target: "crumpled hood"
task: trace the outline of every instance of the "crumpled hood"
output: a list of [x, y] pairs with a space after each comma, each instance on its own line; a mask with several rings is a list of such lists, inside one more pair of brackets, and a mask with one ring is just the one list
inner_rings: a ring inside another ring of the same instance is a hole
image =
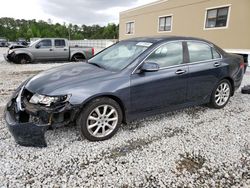
[[28, 46], [21, 45], [15, 44], [13, 44], [9, 46], [10, 51], [11, 50], [13, 49], [24, 48], [28, 48]]
[[[46, 95], [51, 95], [54, 91], [59, 90], [62, 88], [67, 88], [66, 90], [74, 87], [78, 87], [91, 80], [95, 79], [97, 83], [103, 80], [107, 77], [107, 76], [111, 74], [111, 72], [86, 63], [78, 63], [76, 64], [71, 64], [62, 66], [44, 71], [35, 76], [26, 84], [25, 88], [34, 93], [36, 93]], [[65, 93], [60, 93], [63, 94], [67, 94]]]

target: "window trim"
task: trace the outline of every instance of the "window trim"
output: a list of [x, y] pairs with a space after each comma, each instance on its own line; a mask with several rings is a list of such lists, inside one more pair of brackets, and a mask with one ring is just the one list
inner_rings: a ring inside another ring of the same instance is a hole
[[[135, 20], [129, 20], [131, 21], [127, 21], [125, 24], [125, 35], [134, 35], [135, 33], [135, 22], [136, 24]], [[131, 33], [127, 33], [127, 24], [130, 23], [134, 23], [134, 25], [133, 32]]]
[[[152, 51], [137, 65], [133, 70], [131, 74], [131, 75], [136, 74], [136, 72], [138, 69], [145, 61], [154, 51], [158, 49], [162, 46], [169, 43], [178, 42], [197, 42], [206, 44], [212, 48], [215, 48], [215, 49], [221, 57], [219, 58], [208, 60], [193, 62], [192, 63], [188, 62], [188, 63], [184, 61], [184, 58], [183, 60], [183, 63], [179, 65], [169, 66], [164, 68], [160, 68], [159, 70], [171, 68], [178, 67], [185, 65], [185, 66], [190, 65], [204, 63], [210, 62], [215, 60], [222, 60], [223, 58], [222, 54], [217, 51], [219, 50], [216, 50], [216, 49], [213, 44], [208, 43], [204, 41], [194, 40], [176, 40], [174, 41], [170, 41], [163, 43], [156, 47], [152, 49]], [[183, 50], [183, 59], [184, 57], [185, 55]], [[187, 47], [188, 53], [189, 56], [189, 51]], [[190, 62], [190, 59], [189, 60]]]
[[[183, 42], [186, 42], [183, 40], [178, 40], [174, 41], [171, 41], [165, 42], [154, 48], [152, 50], [139, 64], [135, 67], [131, 74], [131, 75], [136, 74], [136, 70], [138, 70], [138, 69], [145, 61], [149, 56], [164, 45], [171, 43], [180, 42], [182, 43], [182, 47], [183, 46]], [[184, 62], [184, 51], [183, 52], [183, 62], [182, 64], [170, 66], [159, 68], [159, 70], [167, 69], [170, 68], [182, 66], [188, 64]], [[182, 48], [184, 49], [184, 47]]]
[[[188, 43], [187, 46], [188, 54], [189, 58], [189, 62], [185, 64], [187, 64], [190, 65], [203, 63], [210, 62], [216, 60], [221, 60], [223, 57], [214, 46], [214, 45], [208, 43], [203, 41], [189, 40], [184, 41], [187, 42], [193, 42], [200, 43], [208, 45], [211, 49], [211, 54], [212, 52], [212, 48], [214, 48], [216, 52], [220, 55], [220, 58], [205, 60], [200, 61], [190, 62], [190, 56], [189, 52]], [[213, 58], [213, 53], [212, 56]]]
[[[164, 15], [158, 16], [158, 21], [157, 24], [158, 22], [157, 31], [159, 33], [168, 33], [172, 32], [173, 28], [173, 14], [167, 14], [169, 15]], [[171, 29], [168, 31], [160, 31], [160, 18], [165, 18], [166, 17], [171, 17]]]
[[51, 41], [51, 46], [46, 46], [42, 48], [37, 48], [40, 49], [46, 49], [54, 47], [53, 46], [53, 41], [50, 39], [42, 39], [42, 40], [38, 42], [35, 46], [39, 44], [43, 41], [47, 41], [45, 40]]
[[[210, 7], [205, 9], [205, 14], [204, 25], [203, 30], [217, 30], [224, 29], [228, 29], [230, 21], [231, 9], [232, 4], [228, 4], [226, 5], [222, 5], [214, 7]], [[222, 8], [225, 8], [228, 7], [228, 11], [227, 20], [226, 26], [222, 27], [218, 27], [208, 28], [206, 27], [208, 12], [210, 10]]]

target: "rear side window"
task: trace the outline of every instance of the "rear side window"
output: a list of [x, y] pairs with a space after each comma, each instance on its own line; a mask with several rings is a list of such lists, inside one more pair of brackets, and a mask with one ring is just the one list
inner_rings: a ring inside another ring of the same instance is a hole
[[55, 47], [60, 47], [58, 48], [62, 47], [65, 47], [66, 46], [65, 41], [66, 40], [55, 40]]
[[173, 43], [168, 43], [162, 46], [157, 49], [144, 61], [149, 62], [157, 63], [160, 67], [161, 68], [177, 65], [179, 65], [183, 63], [183, 49], [182, 42], [171, 42]]
[[41, 47], [39, 48], [48, 48], [52, 47], [52, 43], [51, 40], [43, 40], [41, 41], [40, 41], [38, 45]]
[[198, 42], [187, 42], [189, 51], [190, 62], [192, 63], [193, 62], [197, 62], [209, 60], [213, 59], [212, 51], [210, 46], [204, 43]]

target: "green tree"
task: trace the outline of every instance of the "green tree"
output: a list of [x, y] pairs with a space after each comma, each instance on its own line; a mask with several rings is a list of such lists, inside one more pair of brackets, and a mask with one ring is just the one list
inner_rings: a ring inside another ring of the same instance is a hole
[[67, 27], [66, 23], [62, 24], [57, 23], [55, 24], [49, 23], [41, 20], [37, 21], [33, 19], [33, 20], [16, 19], [3, 17], [4, 18], [0, 18], [0, 37], [4, 37], [12, 41], [16, 41], [19, 38], [24, 38], [28, 40], [33, 37], [52, 37], [69, 38], [69, 34], [71, 40], [94, 39], [111, 39], [118, 38], [119, 29], [119, 25], [113, 24], [109, 24], [106, 26], [102, 26], [96, 25], [88, 26], [83, 24], [82, 26], [70, 24]]

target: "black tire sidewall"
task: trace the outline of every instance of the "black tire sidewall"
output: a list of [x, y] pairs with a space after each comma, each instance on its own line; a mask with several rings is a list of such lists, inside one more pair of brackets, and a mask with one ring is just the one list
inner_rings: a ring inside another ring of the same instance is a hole
[[[221, 80], [219, 83], [218, 83], [213, 91], [211, 98], [210, 105], [212, 107], [216, 109], [220, 109], [225, 107], [229, 101], [231, 97], [232, 91], [232, 86], [230, 82], [226, 79]], [[224, 105], [220, 106], [216, 104], [215, 97], [216, 91], [220, 84], [221, 85], [223, 83], [227, 83], [229, 85], [230, 89], [230, 93], [229, 97], [227, 101]]]
[[[19, 56], [18, 56], [17, 60], [18, 64], [27, 64], [28, 62], [28, 57], [21, 55]], [[25, 61], [26, 59], [26, 63], [22, 63], [23, 58]]]
[[[85, 59], [84, 55], [80, 55], [76, 54], [74, 56], [73, 54], [71, 61], [76, 62], [80, 62], [84, 60]], [[79, 56], [83, 57], [81, 58], [83, 59], [76, 58]]]
[[[94, 99], [85, 106], [80, 113], [78, 118], [77, 121], [77, 125], [79, 128], [82, 136], [89, 140], [90, 141], [101, 141], [106, 140], [112, 137], [118, 130], [122, 122], [123, 114], [120, 106], [117, 102], [110, 98], [104, 97], [102, 98]], [[118, 122], [116, 127], [113, 131], [113, 132], [106, 136], [101, 138], [97, 137], [95, 137], [89, 133], [88, 129], [87, 128], [87, 119], [89, 115], [96, 107], [100, 106], [102, 105], [109, 105], [113, 107], [117, 110], [118, 116]]]

